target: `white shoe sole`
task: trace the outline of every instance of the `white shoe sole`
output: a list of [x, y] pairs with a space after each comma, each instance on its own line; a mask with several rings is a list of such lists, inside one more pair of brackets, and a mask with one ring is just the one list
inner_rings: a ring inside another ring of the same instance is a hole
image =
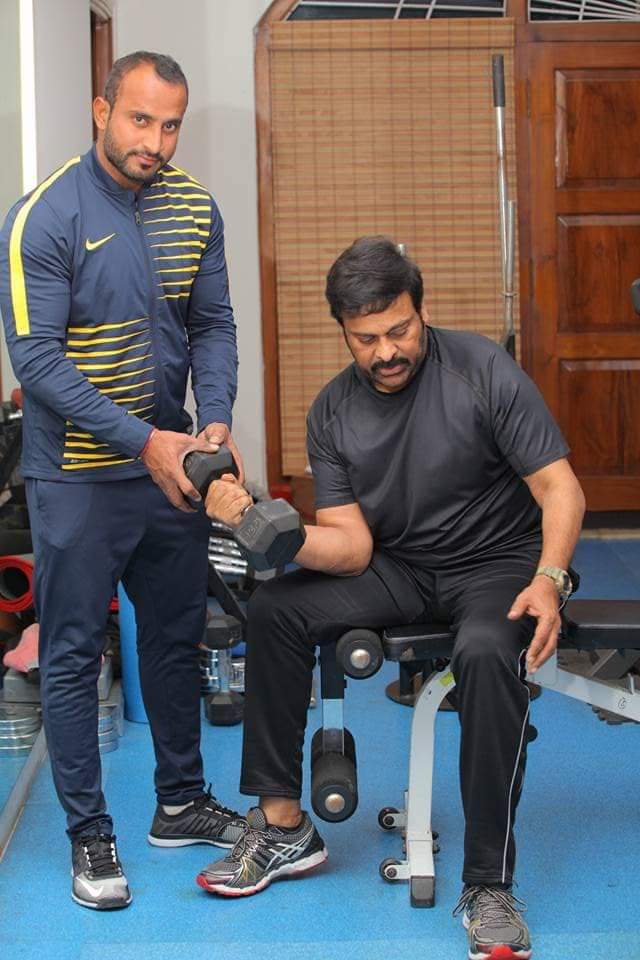
[[115, 902], [109, 901], [110, 905], [108, 906], [102, 906], [97, 902], [91, 902], [78, 897], [72, 890], [71, 897], [74, 902], [86, 908], [97, 910], [115, 910], [125, 908], [131, 904], [133, 898], [132, 898], [131, 894], [126, 902]]
[[321, 850], [292, 864], [285, 864], [269, 873], [253, 887], [237, 888], [227, 886], [223, 883], [217, 884], [212, 884], [208, 882], [204, 874], [200, 874], [196, 879], [197, 884], [208, 892], [230, 897], [236, 897], [249, 896], [259, 892], [264, 889], [274, 880], [292, 877], [306, 873], [325, 862], [329, 856], [326, 847]]
[[166, 838], [156, 837], [149, 833], [147, 839], [151, 845], [159, 847], [179, 847], [198, 844], [205, 844], [212, 845], [226, 849], [231, 849], [235, 843], [224, 842], [217, 840], [201, 838], [194, 839], [186, 838]]

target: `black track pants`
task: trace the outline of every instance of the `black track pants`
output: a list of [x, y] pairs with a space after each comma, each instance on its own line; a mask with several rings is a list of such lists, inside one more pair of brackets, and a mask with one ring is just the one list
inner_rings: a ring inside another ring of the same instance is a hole
[[384, 554], [376, 554], [370, 567], [359, 577], [337, 577], [300, 570], [264, 584], [250, 599], [247, 641], [246, 696], [241, 792], [251, 795], [299, 798], [301, 793], [302, 751], [316, 646], [334, 642], [347, 628], [389, 626], [439, 619], [451, 621], [456, 637], [451, 667], [456, 679], [461, 736], [460, 779], [466, 825], [463, 880], [468, 883], [511, 883], [515, 861], [514, 818], [524, 775], [529, 694], [524, 677], [524, 651], [536, 626], [530, 617], [510, 622], [506, 615], [516, 595], [531, 581], [539, 556], [539, 543], [530, 547], [470, 566], [435, 573], [406, 566]]

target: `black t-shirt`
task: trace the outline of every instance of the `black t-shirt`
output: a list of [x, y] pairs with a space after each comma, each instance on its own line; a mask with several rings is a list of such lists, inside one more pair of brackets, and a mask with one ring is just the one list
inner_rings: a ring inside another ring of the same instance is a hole
[[325, 386], [314, 401], [307, 419], [308, 455], [315, 483], [317, 509], [358, 502], [378, 547], [403, 560], [428, 568], [473, 561], [540, 538], [541, 512], [522, 478], [567, 455], [569, 448], [535, 385], [500, 345], [476, 334], [428, 327], [428, 352], [418, 372], [403, 390], [389, 394], [378, 392], [355, 364], [350, 365]]

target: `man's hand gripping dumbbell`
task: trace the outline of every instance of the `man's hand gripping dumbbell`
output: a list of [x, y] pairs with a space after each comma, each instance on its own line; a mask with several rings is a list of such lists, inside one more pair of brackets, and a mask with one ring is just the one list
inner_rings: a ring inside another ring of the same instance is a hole
[[283, 499], [261, 501], [255, 504], [249, 494], [238, 482], [236, 464], [228, 448], [221, 446], [216, 454], [194, 451], [185, 456], [184, 467], [186, 475], [200, 493], [205, 503], [207, 514], [233, 528], [236, 541], [244, 552], [251, 567], [260, 571], [284, 566], [294, 558], [305, 542], [305, 531], [300, 517], [296, 510]]

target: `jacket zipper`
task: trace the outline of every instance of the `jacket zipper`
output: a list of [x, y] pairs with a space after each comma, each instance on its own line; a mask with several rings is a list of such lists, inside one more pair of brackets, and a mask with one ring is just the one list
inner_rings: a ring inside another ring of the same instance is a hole
[[163, 371], [160, 353], [158, 346], [156, 328], [156, 318], [154, 302], [155, 295], [153, 270], [150, 263], [149, 254], [143, 227], [143, 220], [139, 209], [138, 192], [134, 197], [134, 218], [141, 244], [143, 257], [146, 267], [149, 286], [149, 314], [150, 332], [154, 365], [156, 376], [156, 387], [154, 399], [154, 407], [152, 413], [152, 422], [154, 421], [160, 405], [160, 392], [163, 386]]

